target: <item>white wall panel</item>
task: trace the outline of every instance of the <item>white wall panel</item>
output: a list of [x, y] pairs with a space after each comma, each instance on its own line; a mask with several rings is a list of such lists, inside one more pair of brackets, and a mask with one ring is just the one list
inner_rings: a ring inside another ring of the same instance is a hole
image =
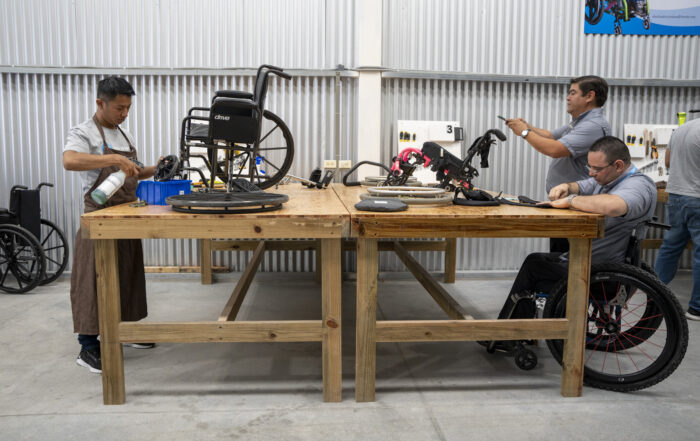
[[23, 66], [128, 68], [209, 68], [256, 67], [261, 64], [272, 64], [286, 68], [307, 69], [333, 68], [338, 64], [353, 66], [353, 0], [120, 0], [3, 0], [0, 4], [0, 65]]
[[394, 69], [467, 72], [472, 73], [531, 76], [558, 76], [569, 77], [592, 73], [607, 78], [700, 79], [700, 39], [696, 36], [681, 36], [587, 35], [583, 33], [585, 0], [384, 0], [384, 30], [383, 49], [384, 67]]

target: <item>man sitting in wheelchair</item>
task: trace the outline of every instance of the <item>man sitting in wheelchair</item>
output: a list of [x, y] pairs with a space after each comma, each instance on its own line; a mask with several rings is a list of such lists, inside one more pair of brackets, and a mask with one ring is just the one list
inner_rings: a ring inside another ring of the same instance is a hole
[[[637, 225], [651, 219], [655, 209], [657, 192], [652, 179], [638, 171], [631, 161], [629, 150], [623, 141], [610, 135], [597, 140], [592, 146], [588, 154], [588, 168], [590, 177], [584, 180], [561, 184], [552, 188], [548, 195], [554, 208], [567, 208], [606, 215], [604, 238], [592, 240], [592, 263], [623, 263], [631, 234]], [[535, 314], [534, 292], [548, 293], [556, 283], [568, 275], [568, 253], [534, 253], [527, 256], [517, 276], [498, 318], [533, 318]], [[634, 233], [639, 237], [643, 237], [647, 229], [644, 225]], [[517, 301], [522, 298], [527, 298], [533, 301]]]

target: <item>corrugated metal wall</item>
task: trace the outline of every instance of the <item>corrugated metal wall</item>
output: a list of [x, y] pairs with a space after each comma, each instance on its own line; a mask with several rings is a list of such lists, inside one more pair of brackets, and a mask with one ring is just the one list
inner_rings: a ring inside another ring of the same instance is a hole
[[20, 66], [89, 67], [114, 68], [137, 67], [194, 68], [199, 69], [253, 67], [263, 63], [299, 69], [330, 69], [341, 63], [353, 66], [353, 0], [287, 0], [118, 0], [4, 0], [0, 3], [0, 65]]
[[606, 78], [634, 78], [697, 79], [700, 68], [700, 39], [696, 36], [639, 36], [583, 35], [584, 0], [385, 0], [383, 54], [385, 67], [395, 69], [446, 71], [527, 76], [558, 76], [569, 77], [591, 72]]
[[[78, 177], [61, 169], [61, 151], [68, 128], [92, 115], [96, 82], [105, 73], [122, 73], [134, 84], [137, 94], [127, 126], [136, 136], [141, 155], [150, 163], [163, 153], [176, 151], [180, 120], [191, 106], [206, 104], [217, 88], [252, 89], [252, 70], [264, 62], [298, 70], [292, 83], [273, 79], [267, 106], [287, 122], [297, 143], [292, 173], [305, 176], [324, 159], [334, 157], [334, 80], [329, 70], [340, 64], [354, 68], [355, 37], [363, 25], [354, 21], [355, 0], [237, 0], [130, 0], [122, 2], [77, 0], [7, 0], [0, 3], [0, 206], [5, 206], [10, 185], [54, 181], [56, 188], [44, 191], [44, 216], [56, 221], [70, 238], [76, 232], [80, 207]], [[382, 160], [386, 163], [395, 152], [394, 124], [397, 119], [455, 119], [464, 123], [466, 145], [486, 129], [499, 126], [495, 114], [520, 115], [543, 127], [552, 127], [567, 122], [563, 103], [565, 87], [558, 78], [593, 72], [609, 79], [659, 78], [654, 87], [626, 87], [621, 80], [613, 87], [606, 111], [616, 134], [621, 134], [623, 122], [673, 123], [673, 113], [699, 103], [698, 37], [583, 36], [583, 0], [404, 1], [384, 0], [383, 65], [392, 70], [383, 79]], [[493, 149], [490, 168], [478, 179], [478, 185], [535, 196], [542, 193], [547, 160], [510, 135], [509, 140]], [[526, 253], [544, 245], [543, 240], [459, 240], [458, 270], [516, 269]], [[356, 79], [341, 78], [341, 157], [356, 160], [354, 147], [363, 140], [356, 135]], [[145, 249], [148, 265], [197, 265], [197, 245], [189, 241], [147, 241]], [[268, 252], [264, 270], [301, 271], [313, 269], [313, 255], [299, 252]], [[219, 252], [213, 263], [241, 270], [248, 256]], [[442, 269], [442, 256], [437, 253], [419, 253], [417, 257], [430, 270]], [[384, 252], [381, 269], [404, 271], [404, 266]], [[432, 71], [422, 73], [432, 79], [402, 79], [403, 69]], [[460, 79], [435, 79], [444, 72], [470, 72]], [[496, 74], [514, 78], [489, 79]], [[672, 83], [683, 79], [690, 87]]]

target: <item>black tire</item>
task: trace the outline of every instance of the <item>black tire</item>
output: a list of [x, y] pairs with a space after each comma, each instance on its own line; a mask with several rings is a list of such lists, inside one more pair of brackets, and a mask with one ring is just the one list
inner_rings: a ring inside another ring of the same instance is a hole
[[621, 35], [622, 33], [621, 27], [620, 24], [616, 23], [615, 23], [614, 27], [614, 31], [615, 35]]
[[645, 18], [643, 21], [643, 26], [645, 30], [649, 30], [650, 26], [650, 20], [649, 18]]
[[[599, 264], [591, 266], [591, 277], [586, 345], [584, 357], [584, 383], [590, 386], [608, 390], [627, 392], [647, 388], [658, 383], [670, 375], [680, 364], [686, 352], [688, 341], [688, 326], [680, 304], [671, 291], [653, 275], [636, 267], [625, 264]], [[561, 318], [565, 316], [567, 279], [563, 279], [554, 289], [544, 311], [544, 318]], [[548, 340], [547, 344], [554, 358], [561, 364], [563, 349], [563, 340]], [[640, 328], [649, 328], [656, 323], [655, 329], [643, 329], [649, 331], [646, 339], [641, 338], [646, 333], [634, 332]], [[641, 317], [639, 310], [649, 304], [655, 305], [651, 309], [647, 307]], [[649, 310], [655, 316], [646, 316]], [[621, 342], [635, 342], [629, 345]]]
[[41, 235], [40, 244], [43, 249], [46, 261], [45, 278], [41, 280], [40, 285], [44, 285], [55, 281], [64, 271], [67, 265], [69, 257], [69, 248], [64, 233], [55, 224], [50, 221], [45, 219], [41, 219]]
[[514, 355], [514, 359], [517, 366], [522, 370], [531, 370], [537, 366], [538, 361], [537, 356], [532, 350], [525, 348], [521, 347], [515, 351]]
[[586, 0], [585, 7], [585, 19], [589, 24], [594, 25], [598, 24], [602, 18], [603, 14], [603, 4], [602, 0]]
[[[231, 179], [245, 179], [263, 189], [272, 187], [285, 177], [291, 166], [294, 155], [294, 140], [286, 124], [274, 113], [264, 110], [260, 143], [256, 145], [241, 146], [236, 150], [226, 151], [227, 160], [217, 164], [216, 176], [224, 182], [228, 182], [229, 176], [226, 164], [231, 160], [233, 164], [231, 175]], [[209, 158], [211, 163], [213, 158], [210, 151]]]
[[34, 235], [25, 229], [14, 225], [6, 224], [0, 226], [0, 289], [8, 293], [19, 294], [27, 292], [34, 288], [44, 279], [46, 262], [43, 249]]

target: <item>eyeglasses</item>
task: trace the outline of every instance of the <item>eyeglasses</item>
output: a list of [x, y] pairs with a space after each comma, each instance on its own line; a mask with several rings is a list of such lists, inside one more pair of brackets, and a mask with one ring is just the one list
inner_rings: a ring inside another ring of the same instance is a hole
[[592, 166], [588, 164], [586, 165], [586, 169], [589, 173], [593, 173], [595, 175], [599, 174], [601, 172], [606, 168], [614, 164], [614, 162], [610, 163], [605, 166], [601, 167]]

